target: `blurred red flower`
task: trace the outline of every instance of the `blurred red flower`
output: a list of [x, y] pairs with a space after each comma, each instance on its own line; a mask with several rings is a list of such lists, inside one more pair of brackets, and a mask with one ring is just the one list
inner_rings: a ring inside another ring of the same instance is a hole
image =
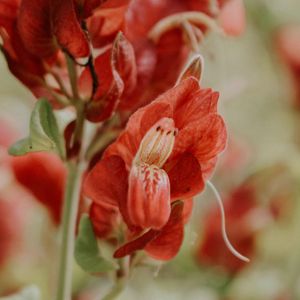
[[[226, 216], [227, 231], [232, 243], [238, 250], [251, 259], [255, 254], [255, 243], [256, 235], [272, 218], [271, 212], [267, 209], [258, 206], [255, 188], [250, 184], [242, 184], [231, 193], [224, 205]], [[208, 214], [204, 220], [202, 240], [196, 254], [197, 259], [200, 264], [219, 266], [223, 267], [228, 273], [233, 274], [244, 268], [247, 264], [233, 256], [231, 252], [227, 248], [224, 243], [220, 230], [221, 226], [221, 220], [218, 207], [214, 207]]]
[[[99, 223], [97, 216], [103, 216], [100, 212], [103, 205], [108, 205], [119, 210], [125, 222], [131, 231], [140, 233], [142, 229], [151, 229], [131, 245], [134, 249], [141, 242], [154, 257], [159, 256], [163, 259], [168, 259], [176, 254], [181, 244], [180, 239], [171, 239], [167, 238], [166, 232], [182, 236], [183, 220], [188, 213], [183, 213], [184, 203], [173, 202], [179, 199], [185, 199], [190, 198], [201, 192], [204, 187], [204, 182], [211, 174], [215, 166], [217, 155], [224, 149], [226, 141], [226, 132], [223, 120], [217, 113], [217, 106], [218, 94], [210, 89], [200, 89], [198, 82], [192, 77], [183, 81], [177, 86], [167, 91], [150, 104], [136, 111], [129, 120], [125, 129], [116, 141], [105, 152], [101, 161], [97, 163], [88, 176], [84, 188], [85, 195], [92, 199], [93, 203], [91, 216], [95, 224]], [[159, 245], [174, 253], [164, 256], [164, 252], [150, 247], [149, 242], [154, 242], [154, 236]], [[117, 252], [119, 256], [127, 255], [130, 247], [126, 246], [126, 251]]]
[[61, 214], [64, 192], [66, 173], [65, 167], [59, 158], [55, 154], [43, 152], [38, 153], [30, 153], [20, 157], [14, 157], [12, 160], [12, 167], [16, 180], [33, 194], [37, 200], [47, 207], [55, 224], [59, 224], [61, 218]]

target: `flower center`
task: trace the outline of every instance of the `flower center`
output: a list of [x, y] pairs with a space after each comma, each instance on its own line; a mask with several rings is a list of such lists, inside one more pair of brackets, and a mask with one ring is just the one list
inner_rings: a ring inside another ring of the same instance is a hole
[[161, 168], [167, 160], [171, 154], [174, 146], [175, 138], [178, 132], [178, 131], [175, 127], [174, 120], [170, 118], [162, 118], [150, 128], [142, 140], [134, 161], [135, 164], [139, 164], [144, 163], [150, 165], [154, 165]]

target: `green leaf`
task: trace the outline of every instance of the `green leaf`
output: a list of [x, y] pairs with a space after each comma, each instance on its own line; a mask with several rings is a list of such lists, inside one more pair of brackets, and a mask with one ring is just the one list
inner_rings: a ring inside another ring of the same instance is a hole
[[63, 159], [65, 156], [65, 152], [63, 142], [60, 135], [56, 119], [51, 106], [46, 99], [40, 99], [36, 104], [31, 115], [30, 124], [30, 133], [28, 137], [19, 141], [12, 145], [9, 149], [9, 154], [16, 156], [23, 155], [29, 152], [46, 151], [56, 151]]
[[87, 215], [83, 215], [80, 221], [78, 237], [77, 237], [75, 245], [75, 258], [79, 266], [85, 271], [89, 273], [94, 273], [107, 272], [116, 269], [116, 265], [104, 258], [100, 255], [96, 239], [91, 221]]
[[0, 297], [0, 300], [40, 300], [40, 292], [38, 288], [35, 286], [34, 285], [26, 287], [18, 293], [10, 296]]

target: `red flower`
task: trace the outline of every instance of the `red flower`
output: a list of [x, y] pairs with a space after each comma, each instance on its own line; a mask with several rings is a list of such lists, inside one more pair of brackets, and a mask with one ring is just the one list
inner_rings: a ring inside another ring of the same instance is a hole
[[47, 207], [55, 224], [59, 224], [61, 216], [66, 173], [66, 171], [63, 164], [57, 156], [53, 154], [44, 152], [38, 153], [31, 153], [21, 157], [14, 157], [12, 161], [12, 167], [17, 181], [31, 192], [41, 203]]
[[[255, 241], [257, 232], [269, 222], [271, 218], [270, 212], [266, 209], [260, 208], [257, 204], [255, 188], [251, 185], [244, 184], [234, 190], [225, 203], [224, 207], [226, 215], [227, 231], [233, 245], [237, 247], [242, 253], [251, 258], [255, 255]], [[246, 265], [243, 261], [236, 258], [226, 247], [220, 231], [221, 225], [221, 220], [218, 209], [214, 207], [206, 217], [203, 230], [203, 238], [197, 251], [197, 259], [200, 264], [213, 265], [218, 265], [223, 267], [228, 273], [235, 273], [243, 269]]]
[[115, 142], [105, 152], [103, 158], [90, 173], [85, 183], [85, 194], [93, 200], [96, 205], [106, 203], [118, 207], [123, 219], [131, 230], [137, 229], [151, 229], [147, 237], [159, 234], [163, 235], [166, 230], [172, 230], [176, 227], [175, 233], [183, 229], [178, 224], [183, 222], [182, 205], [171, 205], [175, 200], [190, 198], [202, 191], [205, 181], [211, 174], [214, 168], [217, 155], [224, 149], [226, 140], [226, 133], [223, 119], [216, 113], [218, 94], [208, 89], [200, 89], [197, 81], [193, 78], [188, 78], [172, 89], [163, 94], [150, 104], [140, 109], [130, 118], [124, 131]]
[[300, 105], [300, 26], [294, 25], [295, 26], [290, 25], [282, 28], [278, 31], [276, 39], [276, 45], [278, 49], [280, 55], [283, 61], [288, 68], [291, 74], [291, 78], [294, 85], [294, 92], [295, 104], [299, 109]]

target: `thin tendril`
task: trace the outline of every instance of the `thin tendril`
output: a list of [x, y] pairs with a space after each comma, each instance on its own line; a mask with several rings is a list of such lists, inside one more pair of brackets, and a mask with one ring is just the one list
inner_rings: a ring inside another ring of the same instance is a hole
[[211, 189], [215, 195], [220, 209], [221, 216], [221, 220], [222, 236], [225, 243], [230, 252], [239, 259], [245, 262], [250, 262], [250, 260], [246, 257], [241, 254], [233, 247], [228, 238], [226, 231], [226, 227], [225, 214], [223, 205], [222, 200], [219, 193], [212, 183], [209, 181], [207, 181], [207, 184]]

